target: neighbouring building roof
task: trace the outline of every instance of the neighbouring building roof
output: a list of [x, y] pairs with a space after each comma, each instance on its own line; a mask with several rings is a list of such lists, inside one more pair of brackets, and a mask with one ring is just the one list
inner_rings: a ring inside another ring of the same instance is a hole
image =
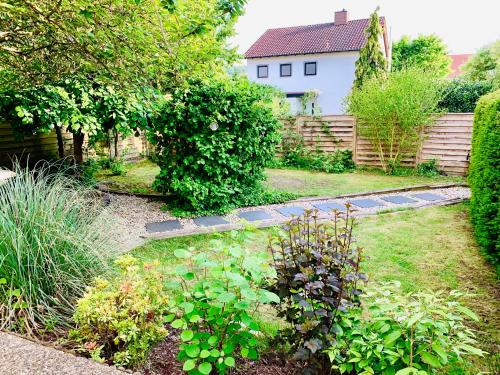
[[[245, 54], [245, 58], [254, 58], [294, 55], [352, 51], [358, 51], [366, 42], [365, 30], [369, 24], [369, 19], [350, 20], [344, 24], [338, 25], [331, 23], [269, 29], [253, 44]], [[384, 29], [384, 39], [386, 42], [385, 18], [380, 16], [381, 25]], [[385, 47], [387, 53], [387, 41]]]
[[450, 78], [453, 78], [458, 76], [462, 74], [461, 68], [469, 59], [472, 55], [473, 54], [454, 54], [448, 56], [452, 59], [451, 68], [452, 72], [446, 77]]

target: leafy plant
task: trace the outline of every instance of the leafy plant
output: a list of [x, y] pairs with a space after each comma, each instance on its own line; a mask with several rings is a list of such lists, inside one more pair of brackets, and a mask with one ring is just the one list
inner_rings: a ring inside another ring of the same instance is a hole
[[463, 357], [472, 355], [483, 356], [484, 352], [476, 347], [475, 335], [472, 330], [465, 325], [465, 319], [469, 318], [478, 322], [477, 316], [470, 310], [459, 303], [460, 292], [453, 291], [448, 294], [444, 292], [420, 292], [403, 295], [398, 293], [399, 282], [378, 285], [361, 298], [366, 311], [361, 308], [351, 309], [340, 321], [336, 340], [327, 351], [334, 369], [338, 369], [342, 373], [371, 374], [395, 374], [399, 375], [412, 374], [432, 374], [455, 362], [464, 361]]
[[292, 325], [281, 332], [281, 338], [290, 345], [295, 354], [294, 358], [306, 362], [307, 366], [318, 373], [329, 373], [330, 366], [324, 350], [334, 344], [338, 328], [338, 320], [342, 313], [359, 304], [359, 296], [362, 292], [358, 284], [359, 280], [367, 281], [367, 276], [360, 272], [360, 264], [363, 259], [363, 252], [361, 248], [354, 248], [352, 233], [354, 222], [349, 204], [345, 214], [335, 210], [333, 222], [327, 224], [319, 223], [316, 211], [312, 212], [308, 211], [302, 216], [291, 220], [284, 228], [284, 232], [280, 237], [271, 239], [269, 245], [278, 277], [275, 283], [269, 287], [269, 290], [279, 295], [281, 302], [278, 306], [278, 314]]
[[431, 159], [424, 162], [417, 164], [416, 169], [416, 174], [420, 176], [431, 177], [435, 177], [439, 175], [440, 174], [438, 160], [436, 159]]
[[[275, 147], [279, 142], [280, 136], [278, 131], [280, 124], [271, 110], [274, 92], [266, 87], [251, 83], [246, 79], [236, 77], [230, 80], [192, 81], [189, 88], [176, 90], [155, 119], [149, 133], [152, 142], [156, 147], [158, 161], [161, 171], [155, 182], [156, 189], [164, 193], [170, 192], [176, 195], [175, 206], [192, 214], [223, 213], [240, 206], [252, 205], [262, 202], [265, 193], [260, 181], [265, 179], [264, 168], [274, 156]], [[282, 202], [289, 196], [285, 195], [280, 199], [276, 199], [274, 203]], [[274, 194], [272, 198], [281, 198]]]
[[275, 276], [274, 270], [269, 266], [266, 254], [257, 252], [246, 253], [241, 246], [222, 247], [216, 242], [213, 250], [200, 253], [180, 249], [175, 251], [175, 256], [189, 264], [177, 267], [176, 273], [181, 281], [182, 293], [176, 300], [178, 308], [177, 313], [167, 317], [167, 321], [171, 321], [171, 326], [182, 330], [179, 336], [181, 340], [179, 358], [183, 363], [183, 369], [190, 374], [208, 374], [214, 369], [222, 375], [235, 365], [238, 357], [258, 359], [257, 342], [260, 326], [250, 311], [257, 311], [259, 304], [279, 303], [279, 297], [261, 287], [265, 282]]
[[105, 274], [109, 268], [105, 259], [114, 254], [114, 246], [109, 235], [109, 218], [103, 213], [100, 198], [76, 181], [65, 176], [64, 171], [50, 172], [51, 165], [38, 165], [35, 170], [24, 169], [16, 163], [14, 169], [16, 175], [0, 185], [0, 328], [24, 333], [30, 335], [42, 333], [48, 327], [54, 327], [57, 333], [63, 328], [70, 326], [76, 300], [83, 294], [86, 284], [95, 276]]
[[126, 174], [127, 170], [126, 166], [122, 159], [115, 159], [110, 162], [110, 167], [112, 174], [116, 176], [120, 176]]
[[500, 89], [500, 71], [499, 67], [500, 55], [500, 40], [496, 40], [496, 41], [483, 47], [474, 55], [469, 59], [462, 69], [465, 77], [474, 81], [485, 81], [491, 83], [495, 90]]
[[491, 82], [485, 81], [471, 81], [464, 78], [447, 81], [444, 85], [443, 97], [438, 104], [438, 107], [448, 112], [457, 113], [461, 113], [474, 112], [476, 104], [480, 97], [488, 93], [492, 90], [492, 86]]
[[79, 350], [88, 354], [94, 359], [102, 362], [111, 360], [115, 365], [132, 367], [144, 359], [151, 347], [165, 337], [168, 333], [164, 326], [164, 319], [169, 308], [169, 301], [163, 283], [163, 277], [156, 269], [157, 263], [141, 265], [138, 260], [129, 255], [118, 258], [115, 263], [118, 267], [118, 275], [110, 281], [98, 277], [77, 304], [73, 319], [78, 327], [71, 331], [69, 338], [79, 345]]
[[480, 246], [495, 264], [500, 263], [500, 152], [500, 89], [485, 96], [479, 100], [474, 117], [471, 158], [470, 170], [468, 180], [471, 187], [471, 217], [475, 235]]
[[381, 165], [385, 172], [390, 172], [392, 168], [397, 168], [405, 157], [414, 157], [418, 149], [424, 140], [424, 129], [432, 124], [439, 115], [438, 103], [441, 98], [441, 89], [431, 74], [416, 68], [411, 68], [401, 71], [393, 72], [386, 78], [374, 78], [364, 82], [361, 89], [353, 89], [347, 100], [347, 107], [349, 112], [356, 117], [357, 129], [360, 135], [370, 141], [378, 155]]

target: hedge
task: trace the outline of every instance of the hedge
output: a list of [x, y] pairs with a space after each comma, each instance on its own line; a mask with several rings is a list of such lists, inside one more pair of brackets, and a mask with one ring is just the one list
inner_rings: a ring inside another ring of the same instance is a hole
[[475, 234], [479, 244], [494, 264], [499, 264], [500, 236], [500, 116], [500, 89], [481, 98], [478, 103], [475, 111], [473, 131], [470, 172], [468, 178], [472, 193], [471, 200], [471, 216]]
[[464, 79], [455, 79], [446, 83], [444, 87], [443, 97], [437, 106], [447, 112], [456, 113], [465, 113], [474, 112], [476, 104], [480, 97], [492, 91], [492, 85], [490, 82], [482, 81], [472, 81]]

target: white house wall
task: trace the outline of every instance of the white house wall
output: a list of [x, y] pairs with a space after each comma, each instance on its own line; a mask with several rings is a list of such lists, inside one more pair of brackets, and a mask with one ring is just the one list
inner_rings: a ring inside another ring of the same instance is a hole
[[[325, 115], [334, 114], [344, 114], [343, 101], [345, 97], [351, 89], [355, 76], [355, 62], [359, 56], [359, 52], [340, 52], [340, 53], [287, 56], [264, 58], [255, 58], [247, 60], [247, 73], [250, 80], [256, 82], [274, 86], [286, 93], [302, 93], [311, 90], [319, 90], [320, 94], [317, 101], [321, 109], [321, 113]], [[317, 62], [317, 74], [314, 76], [306, 76], [304, 73], [304, 62]], [[285, 64], [288, 63], [292, 64], [292, 77], [280, 77], [280, 64]], [[257, 65], [268, 65], [269, 69], [268, 78], [257, 78]]]

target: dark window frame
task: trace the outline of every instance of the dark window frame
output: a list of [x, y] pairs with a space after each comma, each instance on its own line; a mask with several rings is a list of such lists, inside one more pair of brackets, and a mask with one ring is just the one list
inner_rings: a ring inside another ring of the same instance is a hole
[[[269, 65], [257, 65], [257, 78], [268, 78], [269, 76]], [[260, 75], [260, 68], [266, 68], [266, 75]]]
[[[280, 77], [292, 77], [292, 64], [290, 63], [283, 63], [285, 64], [280, 64]], [[284, 66], [289, 66], [290, 68], [290, 74], [288, 75], [283, 75], [283, 70], [282, 70]]]
[[[317, 62], [315, 61], [311, 61], [309, 62], [305, 62], [304, 65], [304, 75], [307, 76], [316, 76], [317, 74]], [[309, 64], [314, 64], [315, 69], [314, 70], [314, 74], [308, 74], [307, 71], [307, 65]]]

